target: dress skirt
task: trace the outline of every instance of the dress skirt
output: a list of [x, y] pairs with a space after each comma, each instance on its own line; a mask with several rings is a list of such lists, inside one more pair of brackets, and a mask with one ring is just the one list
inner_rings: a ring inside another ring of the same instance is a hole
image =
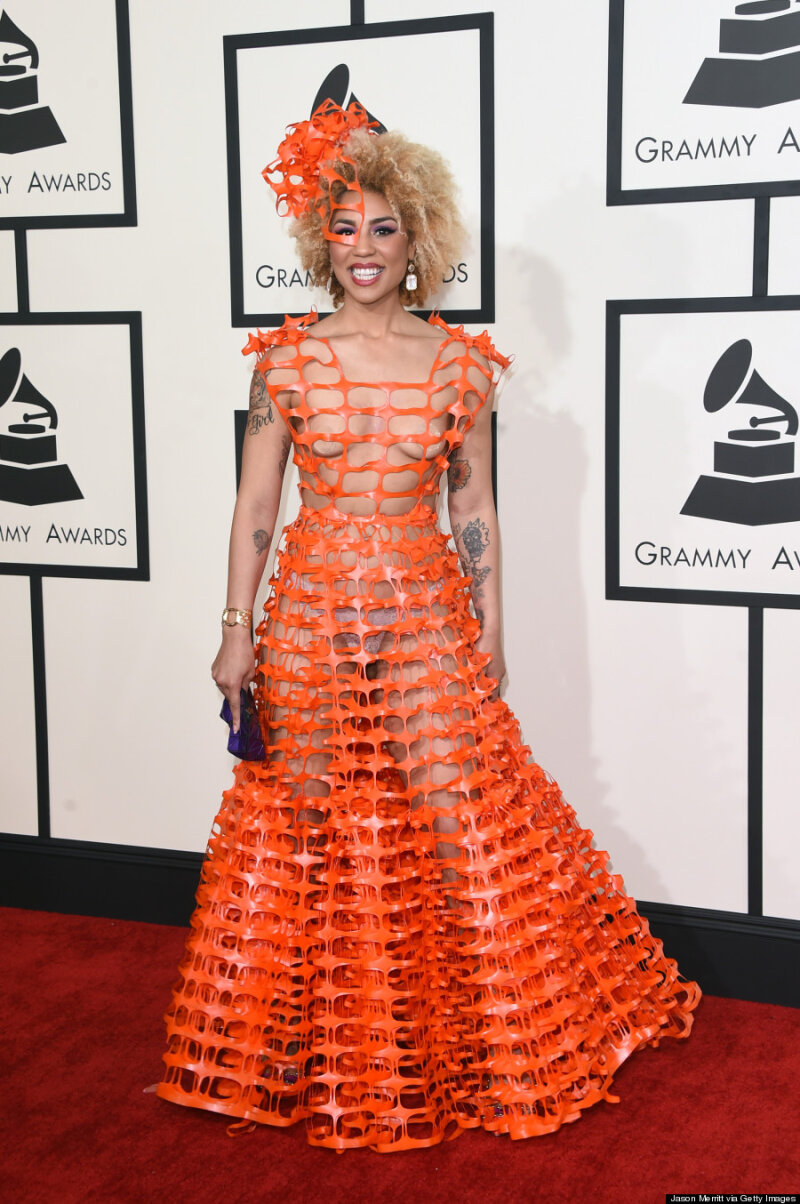
[[383, 1153], [428, 1146], [476, 1126], [522, 1139], [552, 1132], [610, 1094], [615, 1069], [638, 1048], [688, 1036], [700, 992], [667, 956], [592, 837], [522, 741], [518, 723], [485, 670], [488, 658], [474, 649], [479, 627], [453, 545], [426, 505], [402, 517], [364, 519], [304, 507], [286, 532], [258, 635], [258, 704], [265, 738], [266, 760], [239, 763], [212, 830], [184, 960], [170, 1010], [162, 1098], [223, 1113], [232, 1119], [284, 1126], [304, 1121], [310, 1143], [342, 1150], [363, 1145]]

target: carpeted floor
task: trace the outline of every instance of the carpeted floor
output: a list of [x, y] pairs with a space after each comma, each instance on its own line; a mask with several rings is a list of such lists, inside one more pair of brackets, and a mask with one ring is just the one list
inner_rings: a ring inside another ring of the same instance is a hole
[[338, 1155], [307, 1146], [302, 1127], [227, 1137], [225, 1118], [170, 1105], [143, 1090], [160, 1077], [164, 1011], [184, 940], [183, 930], [137, 923], [0, 908], [4, 956], [3, 1122], [0, 1131], [0, 1199], [6, 1204], [73, 1204], [84, 1201], [261, 1204], [282, 1201], [303, 1204], [414, 1204], [438, 1200], [472, 1204], [663, 1204], [666, 1192], [787, 1192], [800, 1186], [800, 1010], [707, 997], [701, 1002], [691, 1039], [639, 1052], [620, 1069], [614, 1085], [621, 1103], [598, 1105], [554, 1135], [516, 1143], [475, 1130], [430, 1150], [381, 1156], [365, 1150]]

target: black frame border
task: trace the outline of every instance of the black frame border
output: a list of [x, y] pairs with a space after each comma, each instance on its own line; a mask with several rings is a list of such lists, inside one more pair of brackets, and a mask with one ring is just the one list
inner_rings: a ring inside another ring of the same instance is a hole
[[800, 195], [800, 181], [765, 181], [712, 185], [643, 189], [622, 189], [622, 141], [624, 42], [625, 0], [610, 0], [608, 59], [607, 162], [607, 183], [606, 200], [608, 206], [673, 203], [699, 201]]
[[800, 595], [708, 590], [665, 589], [639, 586], [621, 586], [620, 581], [620, 390], [621, 318], [625, 315], [671, 313], [736, 313], [741, 312], [800, 311], [800, 295], [760, 296], [632, 300], [609, 300], [606, 304], [606, 567], [606, 599], [643, 602], [800, 609]]
[[120, 213], [56, 215], [0, 217], [0, 228], [21, 231], [29, 229], [57, 229], [137, 226], [137, 212], [133, 118], [131, 48], [129, 8], [129, 0], [114, 0], [116, 14], [121, 156], [123, 179], [123, 209]]
[[128, 327], [130, 352], [133, 475], [136, 517], [137, 563], [134, 568], [124, 568], [38, 564], [34, 563], [0, 564], [0, 575], [15, 575], [41, 579], [47, 577], [146, 581], [150, 579], [150, 564], [147, 481], [142, 330], [142, 316], [140, 311], [24, 312], [0, 312], [0, 330], [8, 326], [70, 326], [111, 325]]
[[[495, 321], [495, 192], [494, 169], [494, 13], [484, 12], [458, 16], [403, 20], [263, 33], [228, 35], [223, 37], [228, 185], [231, 304], [231, 323], [232, 327], [279, 326], [284, 320], [284, 311], [245, 313], [244, 298], [241, 175], [239, 135], [237, 52], [243, 49], [339, 41], [346, 41], [476, 30], [479, 36], [480, 173], [481, 211], [480, 250], [481, 278], [481, 301], [477, 309], [445, 309], [441, 314], [448, 322], [491, 323]], [[420, 311], [421, 317], [431, 311]]]

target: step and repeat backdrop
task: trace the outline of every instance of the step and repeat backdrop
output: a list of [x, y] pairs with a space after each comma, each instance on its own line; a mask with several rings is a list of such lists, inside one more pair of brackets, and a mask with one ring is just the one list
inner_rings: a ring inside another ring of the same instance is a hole
[[[800, 18], [799, 0], [661, 0], [574, 0], [569, 6], [498, 0], [494, 5], [407, 0], [401, 15], [389, 0], [308, 0], [292, 8], [272, 0], [219, 5], [209, 0], [7, 0], [0, 10], [0, 823], [10, 836], [137, 850], [201, 851], [231, 767], [210, 667], [217, 646], [240, 425], [251, 369], [240, 352], [249, 330], [326, 303], [309, 285], [261, 175], [290, 121], [307, 118], [321, 98], [358, 99], [377, 119], [443, 151], [458, 177], [469, 240], [434, 299], [445, 317], [489, 333], [516, 361], [498, 403], [496, 435], [509, 700], [538, 759], [551, 771], [639, 900], [800, 921], [800, 894], [790, 851], [800, 835], [794, 757], [800, 672], [800, 388], [797, 365], [800, 334]], [[296, 476], [288, 473], [279, 523], [293, 519]]]

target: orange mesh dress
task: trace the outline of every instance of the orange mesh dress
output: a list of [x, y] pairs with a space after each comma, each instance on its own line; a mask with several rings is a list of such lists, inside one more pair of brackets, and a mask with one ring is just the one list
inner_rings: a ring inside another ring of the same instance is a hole
[[549, 775], [534, 762], [506, 703], [490, 698], [496, 684], [483, 670], [489, 658], [473, 647], [480, 630], [453, 544], [437, 525], [435, 505], [441, 475], [505, 364], [485, 335], [476, 338], [433, 318], [444, 334], [426, 383], [348, 381], [327, 340], [315, 336], [313, 315], [250, 339], [272, 399], [291, 431], [305, 502], [283, 538], [258, 634], [258, 697], [266, 750], [265, 763], [240, 762], [211, 836], [181, 975], [168, 1016], [167, 1072], [158, 1092], [165, 1099], [275, 1126], [305, 1120], [310, 1143], [340, 1150], [365, 1145], [383, 1153], [429, 1145], [475, 1126], [521, 1138], [552, 1132], [609, 1094], [613, 1072], [638, 1047], [689, 1033], [700, 989], [683, 979], [634, 905]]

